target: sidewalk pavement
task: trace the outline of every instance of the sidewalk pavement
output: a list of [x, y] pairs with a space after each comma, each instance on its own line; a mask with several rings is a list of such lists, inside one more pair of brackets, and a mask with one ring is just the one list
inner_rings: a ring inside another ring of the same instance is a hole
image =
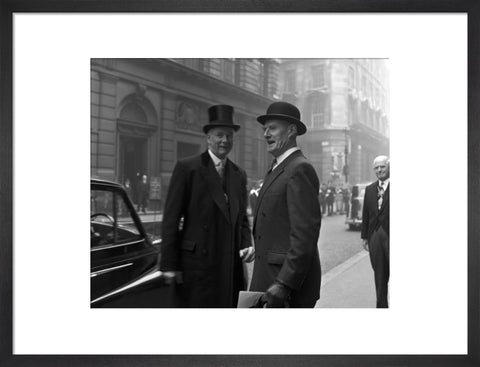
[[373, 271], [371, 267], [368, 251], [361, 251], [343, 263], [334, 268], [322, 276], [322, 283], [320, 293], [320, 298], [315, 307], [318, 308], [375, 308], [376, 304], [376, 298]]

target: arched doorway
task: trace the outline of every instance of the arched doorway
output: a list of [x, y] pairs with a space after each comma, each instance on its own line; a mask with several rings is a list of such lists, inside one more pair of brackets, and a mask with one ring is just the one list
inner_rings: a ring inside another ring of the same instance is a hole
[[157, 121], [147, 115], [149, 108], [145, 109], [140, 100], [136, 99], [127, 99], [121, 108], [117, 124], [119, 152], [118, 173], [120, 181], [124, 184], [128, 180], [130, 183], [131, 191], [130, 195], [134, 202], [138, 203], [137, 187], [143, 175], [150, 176], [149, 167], [149, 158], [148, 154], [149, 148], [149, 139], [156, 131], [156, 126], [149, 121], [153, 122]]

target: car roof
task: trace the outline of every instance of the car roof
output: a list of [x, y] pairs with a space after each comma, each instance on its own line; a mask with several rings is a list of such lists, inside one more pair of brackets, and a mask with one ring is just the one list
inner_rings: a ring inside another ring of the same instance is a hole
[[91, 184], [106, 186], [120, 188], [124, 187], [122, 185], [116, 182], [102, 179], [92, 178], [91, 179]]

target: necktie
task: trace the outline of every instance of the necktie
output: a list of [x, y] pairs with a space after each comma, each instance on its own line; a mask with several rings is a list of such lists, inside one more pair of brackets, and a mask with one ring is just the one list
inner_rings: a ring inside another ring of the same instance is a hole
[[277, 160], [275, 158], [272, 162], [271, 166], [268, 172], [268, 174], [272, 172], [274, 168], [277, 164]]
[[384, 188], [384, 184], [381, 180], [379, 183], [378, 192], [378, 209], [380, 210], [381, 207], [383, 202]]
[[223, 180], [224, 176], [224, 170], [225, 162], [222, 160], [216, 164], [216, 169], [221, 179], [222, 178]]

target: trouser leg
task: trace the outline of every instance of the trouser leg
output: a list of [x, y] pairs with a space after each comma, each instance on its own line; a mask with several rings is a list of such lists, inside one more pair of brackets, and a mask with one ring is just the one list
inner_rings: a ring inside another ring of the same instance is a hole
[[382, 228], [380, 228], [373, 233], [369, 241], [369, 248], [371, 264], [374, 271], [375, 285], [376, 288], [377, 308], [388, 308], [388, 292], [389, 270], [389, 238]]

